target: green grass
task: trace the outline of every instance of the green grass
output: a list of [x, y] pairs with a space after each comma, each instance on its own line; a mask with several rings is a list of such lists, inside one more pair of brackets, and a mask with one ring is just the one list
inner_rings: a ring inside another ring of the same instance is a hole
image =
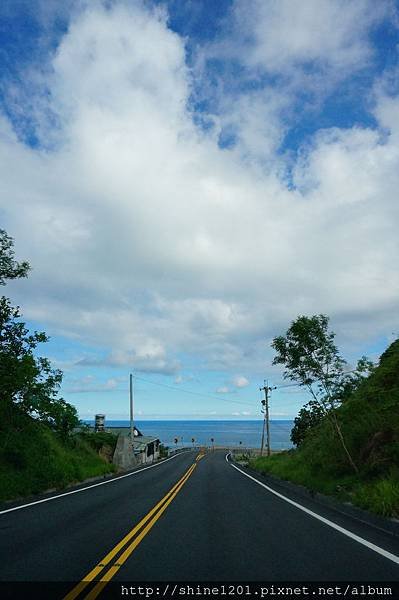
[[273, 455], [269, 457], [260, 457], [250, 460], [249, 466], [262, 474], [270, 474], [303, 486], [312, 491], [332, 496], [342, 501], [348, 501], [359, 507], [381, 516], [399, 518], [399, 469], [393, 469], [387, 473], [371, 480], [368, 473], [357, 475], [334, 472], [324, 469], [315, 470], [299, 451], [292, 450]]
[[399, 517], [399, 477], [398, 473], [392, 473], [390, 476], [379, 479], [375, 481], [358, 486], [353, 493], [353, 502], [360, 507], [380, 515], [387, 517]]
[[[395, 340], [382, 355], [377, 367], [342, 404], [335, 412], [336, 421], [325, 418], [318, 424], [308, 429], [305, 437], [297, 449], [273, 455], [269, 457], [260, 457], [250, 461], [250, 466], [262, 473], [268, 473], [304, 486], [311, 490], [333, 496], [385, 517], [399, 518], [399, 340]], [[349, 461], [336, 429], [335, 422], [338, 423], [347, 448], [356, 468]]]
[[[99, 456], [98, 451], [105, 441], [89, 438], [96, 434], [76, 434], [67, 440], [62, 440], [50, 429], [27, 418], [20, 416], [15, 427], [0, 432], [0, 501], [22, 498], [42, 492], [48, 489], [61, 489], [72, 483], [78, 482], [88, 478], [98, 476], [115, 471], [115, 466], [105, 461]], [[106, 439], [112, 444], [114, 440]]]

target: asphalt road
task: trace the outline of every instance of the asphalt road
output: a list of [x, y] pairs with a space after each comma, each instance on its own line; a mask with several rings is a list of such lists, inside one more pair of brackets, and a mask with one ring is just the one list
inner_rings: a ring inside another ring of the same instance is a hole
[[[98, 580], [105, 576], [113, 581], [310, 581], [399, 581], [399, 564], [345, 534], [274, 494], [241, 473], [225, 460], [225, 452], [215, 450], [198, 459], [197, 452], [188, 452], [153, 467], [112, 482], [17, 510], [0, 514], [0, 581], [73, 581], [70, 587], [84, 579]], [[312, 502], [294, 497], [291, 492], [289, 498], [354, 535], [388, 553], [399, 554], [397, 539]], [[69, 597], [84, 597], [89, 587], [78, 596], [76, 591]]]

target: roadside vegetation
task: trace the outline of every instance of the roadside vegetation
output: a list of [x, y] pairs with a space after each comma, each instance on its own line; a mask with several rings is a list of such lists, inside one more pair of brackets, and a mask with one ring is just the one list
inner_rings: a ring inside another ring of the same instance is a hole
[[[117, 437], [110, 434], [93, 434], [80, 424], [75, 407], [58, 397], [62, 376], [61, 370], [53, 369], [48, 359], [38, 356], [36, 346], [49, 340], [44, 332], [30, 332], [20, 318], [19, 307], [14, 307], [8, 298], [0, 296], [0, 501], [23, 497], [53, 488], [61, 488], [71, 483], [114, 471], [115, 467], [110, 462]], [[27, 276], [30, 267], [27, 262], [18, 263], [14, 258], [13, 241], [4, 230], [0, 230], [0, 285], [4, 286], [8, 280]]]
[[0, 435], [1, 444], [0, 451], [0, 501], [23, 498], [51, 489], [62, 489], [71, 484], [93, 477], [104, 475], [115, 471], [115, 466], [108, 461], [108, 456], [112, 457], [115, 436], [109, 433], [110, 439], [104, 439], [104, 434], [74, 432], [66, 439], [44, 424], [22, 413], [15, 413], [12, 427], [8, 426], [6, 431], [2, 428]]
[[275, 339], [272, 345], [277, 352], [274, 363], [285, 365], [284, 376], [298, 383], [310, 391], [311, 400], [299, 413], [290, 436], [297, 449], [251, 460], [249, 466], [263, 473], [268, 473], [304, 486], [311, 490], [331, 495], [382, 516], [399, 518], [399, 339], [392, 343], [380, 357], [379, 364], [375, 367], [364, 357], [359, 361], [355, 370], [348, 372], [346, 363], [339, 354], [333, 342], [334, 334], [328, 331], [328, 318], [321, 314], [313, 317], [300, 317], [292, 323], [286, 335]]

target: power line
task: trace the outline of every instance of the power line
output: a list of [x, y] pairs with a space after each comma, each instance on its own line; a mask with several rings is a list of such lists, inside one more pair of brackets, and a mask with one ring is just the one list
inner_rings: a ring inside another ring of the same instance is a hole
[[171, 389], [171, 390], [183, 392], [188, 394], [211, 398], [215, 400], [244, 405], [250, 406], [254, 409], [254, 404], [240, 401], [230, 400], [220, 397], [215, 396], [210, 394], [199, 392], [190, 391], [179, 387], [172, 386], [158, 382], [153, 381], [142, 378], [135, 375], [135, 379], [148, 383]]
[[277, 383], [276, 389], [280, 389], [290, 387], [296, 387], [304, 385], [300, 383], [293, 383], [291, 384], [284, 384], [278, 385]]
[[[289, 384], [277, 384], [276, 388], [277, 390], [290, 387], [305, 387], [304, 384], [300, 383], [293, 383]], [[357, 371], [357, 368], [352, 369], [347, 371], [343, 371], [343, 375], [349, 374]], [[375, 362], [374, 361], [373, 366], [377, 366], [379, 362]], [[317, 381], [321, 381], [318, 379], [314, 380]]]

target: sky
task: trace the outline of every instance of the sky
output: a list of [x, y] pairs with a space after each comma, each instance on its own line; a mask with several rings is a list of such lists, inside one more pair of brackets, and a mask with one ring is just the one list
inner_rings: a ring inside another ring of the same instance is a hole
[[[391, 0], [89, 0], [4, 0], [0, 7], [0, 224], [15, 240], [16, 258], [31, 262], [30, 278], [11, 282], [6, 289], [31, 329], [45, 330], [52, 339], [39, 350], [64, 372], [61, 394], [86, 419], [103, 412], [109, 420], [129, 417], [129, 372], [134, 374], [135, 413], [138, 419], [259, 419], [263, 379], [278, 387], [284, 382], [281, 369], [273, 365], [272, 337], [283, 334], [298, 315], [326, 314], [349, 369], [362, 354], [375, 360], [399, 333], [398, 225], [399, 221], [399, 4]], [[275, 389], [270, 400], [273, 419], [292, 419], [308, 398], [298, 387]]]

